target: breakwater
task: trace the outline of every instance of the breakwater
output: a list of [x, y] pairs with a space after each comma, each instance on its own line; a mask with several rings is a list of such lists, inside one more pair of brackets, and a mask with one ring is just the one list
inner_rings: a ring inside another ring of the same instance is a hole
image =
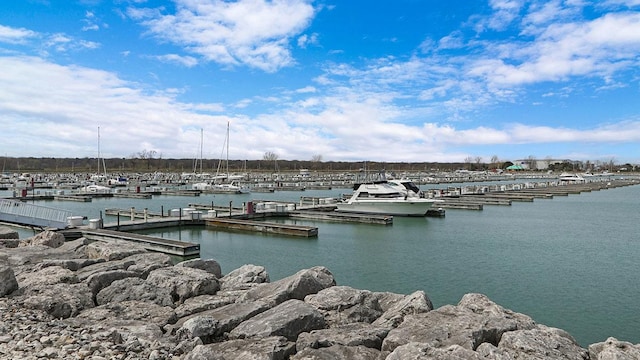
[[484, 359], [583, 359], [640, 358], [640, 346], [610, 338], [583, 348], [566, 331], [536, 323], [529, 316], [506, 309], [482, 294], [468, 293], [456, 304], [434, 308], [428, 294], [421, 290], [408, 294], [369, 291], [338, 285], [330, 269], [320, 266], [304, 269], [274, 282], [270, 281], [267, 269], [256, 265], [245, 265], [224, 274], [215, 259], [195, 259], [174, 264], [170, 257], [124, 243], [91, 242], [84, 238], [66, 242], [61, 234], [47, 231], [28, 239], [16, 239], [15, 233], [2, 230], [0, 248], [0, 358], [135, 359], [320, 359], [422, 359], [445, 358]]

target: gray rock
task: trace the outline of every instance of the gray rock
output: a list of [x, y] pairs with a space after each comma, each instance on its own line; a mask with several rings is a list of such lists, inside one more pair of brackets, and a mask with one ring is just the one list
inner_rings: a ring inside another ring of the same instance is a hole
[[19, 233], [15, 230], [4, 226], [0, 226], [0, 239], [19, 239]]
[[275, 307], [257, 315], [243, 322], [230, 332], [229, 337], [233, 339], [242, 338], [263, 338], [273, 336], [283, 336], [291, 341], [295, 341], [300, 333], [325, 328], [326, 324], [324, 317], [318, 310], [300, 300], [295, 299], [291, 299]]
[[479, 294], [466, 294], [457, 306], [446, 305], [435, 310], [415, 315], [407, 315], [398, 327], [390, 331], [388, 335], [383, 342], [382, 350], [392, 351], [399, 346], [413, 342], [432, 343], [434, 347], [447, 347], [451, 345], [458, 345], [474, 351], [480, 344], [487, 342], [497, 346], [503, 333], [510, 331], [531, 329], [535, 327], [534, 321], [529, 317], [503, 308], [489, 300], [486, 296]]
[[125, 271], [131, 266], [135, 264], [133, 260], [123, 259], [124, 260], [106, 261], [101, 258], [99, 259], [93, 259], [99, 261], [94, 264], [88, 265], [84, 267], [77, 270], [76, 274], [78, 278], [81, 282], [86, 281], [92, 276], [96, 274], [112, 271], [120, 270]]
[[66, 259], [62, 260], [56, 259], [45, 259], [35, 267], [37, 270], [52, 266], [58, 266], [72, 271], [76, 271], [87, 266], [92, 265], [98, 263], [105, 262], [105, 259]]
[[220, 343], [196, 346], [185, 358], [185, 360], [285, 360], [295, 353], [295, 344], [287, 341], [285, 337], [270, 337], [261, 339], [240, 339], [227, 341]]
[[334, 286], [321, 290], [316, 294], [308, 295], [304, 301], [319, 310], [325, 317], [330, 326], [360, 322], [371, 323], [383, 314], [377, 299], [372, 292], [365, 290], [360, 290], [345, 286]]
[[204, 259], [197, 258], [199, 259], [192, 259], [180, 262], [174, 266], [181, 267], [187, 267], [199, 269], [203, 270], [211, 274], [215, 275], [218, 279], [222, 277], [222, 273], [220, 264], [216, 261], [212, 259]]
[[433, 310], [433, 306], [431, 301], [423, 291], [416, 291], [397, 302], [386, 311], [377, 319], [373, 323], [374, 326], [389, 328], [394, 328], [404, 321], [404, 316], [412, 314], [424, 313]]
[[162, 306], [173, 306], [172, 296], [167, 289], [158, 287], [149, 283], [142, 279], [137, 277], [127, 277], [122, 279], [113, 281], [110, 285], [99, 291], [96, 296], [96, 301], [97, 305], [102, 305], [113, 302], [119, 302], [135, 300], [152, 303]]
[[[312, 348], [307, 348], [290, 357], [290, 360], [384, 360], [388, 353], [375, 349], [363, 346], [354, 346], [334, 345], [330, 347], [316, 349]], [[409, 360], [414, 358], [405, 358]]]
[[221, 290], [244, 290], [252, 288], [259, 284], [270, 282], [269, 276], [266, 270], [263, 266], [259, 266], [248, 264], [249, 265], [244, 265], [239, 268], [232, 271], [220, 279], [221, 285]]
[[67, 283], [69, 284], [78, 283], [79, 281], [76, 275], [73, 271], [57, 266], [51, 266], [32, 272], [23, 272], [17, 276], [18, 282], [22, 288], [33, 286], [50, 285], [61, 283]]
[[19, 247], [20, 241], [19, 239], [6, 239], [0, 238], [0, 248], [15, 248]]
[[633, 345], [632, 343], [617, 340], [616, 338], [610, 337], [606, 341], [589, 345], [588, 350], [590, 360], [625, 360], [640, 359], [640, 344]]
[[38, 286], [33, 285], [25, 289], [20, 289], [22, 302], [26, 308], [37, 309], [45, 312], [56, 318], [67, 318], [75, 316], [85, 309], [92, 308], [94, 305], [91, 292], [85, 284], [76, 284], [58, 283], [58, 284]]
[[205, 311], [189, 317], [181, 319], [175, 324], [180, 327], [176, 332], [179, 339], [187, 339], [197, 337], [201, 338], [203, 343], [209, 343], [220, 337], [225, 333], [229, 332], [245, 321], [269, 309], [269, 303], [261, 301], [243, 303], [233, 303], [213, 310]]
[[397, 347], [392, 353], [387, 356], [385, 360], [404, 360], [408, 359], [415, 360], [451, 360], [455, 359], [464, 360], [479, 360], [483, 359], [479, 354], [471, 350], [458, 345], [452, 345], [440, 348], [431, 346], [431, 344], [411, 342], [404, 345]]
[[122, 270], [112, 270], [110, 271], [101, 272], [93, 274], [86, 279], [86, 282], [92, 293], [95, 296], [103, 289], [111, 285], [114, 281], [138, 276], [133, 272]]
[[378, 300], [379, 305], [383, 312], [385, 312], [390, 309], [393, 305], [406, 298], [407, 295], [388, 292], [373, 292], [373, 294]]
[[8, 266], [4, 266], [0, 264], [0, 297], [10, 294], [18, 289], [18, 283], [16, 279], [15, 275], [12, 269]]
[[589, 358], [587, 350], [580, 347], [570, 335], [563, 330], [541, 326], [534, 329], [505, 332], [502, 337], [497, 347], [505, 353], [516, 359], [554, 359], [583, 360]]
[[310, 332], [301, 333], [298, 337], [296, 343], [296, 350], [299, 352], [307, 348], [319, 348], [330, 347], [334, 345], [355, 346], [363, 346], [380, 350], [383, 339], [387, 336], [389, 329], [375, 327], [369, 324], [363, 323], [351, 323], [353, 324], [342, 325], [326, 329], [314, 330]]
[[216, 276], [205, 271], [193, 268], [173, 266], [154, 270], [147, 276], [147, 282], [168, 289], [176, 303], [182, 303], [187, 299], [196, 296], [207, 294], [214, 295], [219, 288], [219, 285]]
[[203, 295], [197, 296], [187, 299], [175, 309], [176, 315], [181, 318], [194, 314], [209, 310], [211, 310], [234, 303], [237, 297], [223, 295], [219, 292], [215, 295]]
[[324, 267], [319, 266], [308, 269], [302, 270], [293, 275], [274, 282], [260, 285], [249, 290], [237, 301], [253, 301], [258, 299], [272, 302], [274, 304], [279, 304], [287, 300], [292, 299], [303, 300], [307, 295], [314, 294], [324, 289], [335, 285], [335, 279], [329, 270]]
[[139, 277], [146, 279], [149, 273], [154, 270], [161, 268], [173, 266], [172, 258], [166, 254], [151, 252], [146, 252], [129, 256], [123, 259], [125, 261], [130, 261], [134, 262], [126, 270], [137, 273]]
[[77, 325], [89, 323], [101, 324], [104, 328], [113, 327], [152, 324], [161, 328], [168, 324], [174, 323], [177, 319], [172, 308], [142, 301], [131, 300], [121, 302], [104, 304], [90, 309], [86, 309], [69, 321]]
[[57, 248], [63, 245], [65, 241], [64, 235], [60, 233], [52, 231], [46, 230], [32, 237], [24, 239], [20, 242], [19, 247], [44, 245], [49, 247]]
[[110, 242], [96, 241], [85, 246], [85, 253], [88, 258], [101, 258], [109, 261], [116, 260], [120, 260], [133, 255], [148, 252], [143, 248], [125, 241], [114, 241]]

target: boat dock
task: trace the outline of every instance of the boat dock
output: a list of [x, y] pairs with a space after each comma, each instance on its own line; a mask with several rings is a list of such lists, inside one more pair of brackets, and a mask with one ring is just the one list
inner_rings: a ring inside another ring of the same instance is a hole
[[248, 231], [275, 234], [296, 236], [305, 237], [317, 237], [318, 233], [318, 228], [316, 227], [285, 224], [251, 220], [247, 219], [223, 218], [210, 218], [205, 220], [206, 226], [216, 229]]
[[156, 252], [160, 252], [181, 257], [197, 257], [200, 253], [200, 245], [196, 243], [186, 242], [133, 233], [126, 233], [121, 231], [117, 231], [105, 229], [71, 229], [61, 231], [66, 238], [75, 238], [84, 237], [90, 240], [112, 242], [116, 243], [121, 242], [130, 242], [141, 246], [147, 250]]

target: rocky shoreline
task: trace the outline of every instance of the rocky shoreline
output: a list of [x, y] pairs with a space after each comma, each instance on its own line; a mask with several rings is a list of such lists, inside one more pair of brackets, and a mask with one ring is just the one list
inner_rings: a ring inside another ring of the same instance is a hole
[[169, 256], [151, 252], [127, 243], [91, 242], [84, 238], [66, 242], [61, 234], [47, 231], [21, 241], [15, 232], [0, 227], [0, 359], [288, 359], [297, 360], [308, 359], [590, 359], [640, 359], [640, 346], [610, 338], [582, 349], [566, 331], [535, 323], [529, 316], [506, 309], [480, 294], [466, 294], [458, 304], [435, 308], [423, 290], [407, 295], [356, 289], [338, 285], [329, 269], [318, 265], [272, 283], [265, 268], [257, 265], [245, 265], [226, 274], [215, 260], [196, 259], [174, 264]]

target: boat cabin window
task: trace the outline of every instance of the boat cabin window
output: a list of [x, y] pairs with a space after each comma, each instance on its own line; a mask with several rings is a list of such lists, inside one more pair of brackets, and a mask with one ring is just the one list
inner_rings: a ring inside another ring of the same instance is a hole
[[403, 182], [404, 187], [416, 193], [420, 193], [420, 189], [412, 182]]

